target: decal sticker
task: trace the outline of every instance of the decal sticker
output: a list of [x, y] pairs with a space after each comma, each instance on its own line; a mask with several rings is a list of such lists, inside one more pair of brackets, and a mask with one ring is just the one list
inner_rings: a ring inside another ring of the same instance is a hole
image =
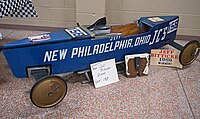
[[168, 34], [177, 30], [178, 26], [178, 19], [174, 19], [176, 20], [171, 21], [169, 24], [168, 33], [167, 31]]
[[70, 34], [73, 38], [82, 36], [87, 35], [87, 33], [83, 31], [80, 27], [77, 27], [73, 28], [65, 29], [66, 32]]
[[42, 34], [44, 35], [34, 36], [28, 37], [29, 41], [31, 42], [35, 42], [40, 41], [52, 39], [51, 38], [49, 34]]
[[158, 22], [163, 21], [165, 20], [159, 17], [151, 17], [153, 18], [149, 18], [147, 19], [153, 22]]

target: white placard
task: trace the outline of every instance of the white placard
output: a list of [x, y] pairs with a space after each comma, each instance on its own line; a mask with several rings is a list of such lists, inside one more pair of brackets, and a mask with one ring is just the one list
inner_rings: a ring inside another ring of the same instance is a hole
[[115, 63], [115, 59], [112, 59], [108, 60], [100, 62], [94, 63], [90, 65], [92, 73], [94, 84], [95, 88], [99, 88], [100, 87], [105, 86], [112, 83], [118, 82], [119, 80], [117, 72], [116, 64]]

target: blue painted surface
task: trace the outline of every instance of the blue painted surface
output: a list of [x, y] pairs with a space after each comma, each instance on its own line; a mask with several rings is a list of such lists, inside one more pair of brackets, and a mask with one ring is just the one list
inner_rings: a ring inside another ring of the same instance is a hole
[[[165, 23], [167, 21], [172, 21], [172, 19], [177, 19], [178, 16], [152, 16], [148, 17], [142, 17], [140, 18], [140, 22], [142, 22], [152, 27], [154, 27], [161, 24]], [[158, 17], [162, 19], [164, 19], [164, 21], [157, 22], [153, 22], [147, 19], [149, 18], [153, 18], [154, 17]]]
[[68, 41], [72, 39], [70, 35], [68, 34], [63, 30], [59, 30], [59, 31], [49, 33], [51, 37], [51, 38], [50, 40], [46, 40], [38, 42], [31, 42], [27, 39], [29, 38], [25, 38], [21, 40], [6, 44], [2, 46], [3, 49], [10, 48], [22, 47], [26, 47], [36, 45], [46, 44], [49, 43], [53, 43], [65, 41]]
[[[86, 35], [79, 37], [79, 39], [73, 39], [67, 32], [63, 30], [55, 32], [50, 33], [51, 38], [50, 40], [35, 42], [29, 42], [27, 38], [11, 43], [2, 46], [3, 52], [13, 73], [16, 77], [21, 78], [27, 77], [26, 70], [27, 67], [39, 66], [43, 65], [47, 66], [51, 66], [52, 71], [50, 72], [53, 74], [64, 73], [76, 71], [80, 70], [89, 69], [91, 64], [96, 62], [114, 58], [118, 61], [124, 60], [125, 55], [144, 53], [150, 53], [151, 48], [159, 48], [164, 45], [166, 41], [171, 39], [175, 39], [178, 25], [178, 16], [164, 16], [160, 17], [165, 21], [155, 23], [148, 20], [147, 17], [143, 17], [139, 20], [139, 24], [143, 23], [148, 25], [153, 28], [148, 32], [127, 37], [118, 37], [114, 39], [110, 37], [96, 40], [91, 39], [90, 36]], [[143, 42], [139, 42], [140, 39], [144, 39], [146, 36], [147, 42], [145, 43]], [[174, 23], [170, 21], [176, 22]]]

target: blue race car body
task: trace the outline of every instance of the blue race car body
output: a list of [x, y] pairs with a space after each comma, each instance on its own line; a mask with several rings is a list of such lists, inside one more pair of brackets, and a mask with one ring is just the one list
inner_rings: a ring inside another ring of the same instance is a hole
[[93, 63], [109, 59], [115, 58], [116, 62], [123, 61], [125, 56], [131, 54], [150, 53], [151, 49], [159, 48], [163, 46], [167, 40], [175, 40], [179, 20], [178, 16], [161, 16], [157, 17], [153, 16], [154, 17], [143, 17], [138, 20], [139, 29], [142, 29], [145, 25], [149, 30], [143, 33], [138, 34], [131, 36], [124, 37], [119, 34], [107, 34], [95, 36], [96, 35], [91, 35], [90, 31], [85, 27], [78, 27], [70, 28], [45, 34], [50, 38], [47, 40], [31, 42], [29, 38], [25, 38], [21, 40], [6, 44], [1, 47], [2, 50], [11, 69], [13, 73], [16, 77], [21, 78], [28, 77], [27, 69], [33, 67], [49, 67], [51, 74], [55, 74], [71, 72], [88, 69], [90, 68], [90, 64]]

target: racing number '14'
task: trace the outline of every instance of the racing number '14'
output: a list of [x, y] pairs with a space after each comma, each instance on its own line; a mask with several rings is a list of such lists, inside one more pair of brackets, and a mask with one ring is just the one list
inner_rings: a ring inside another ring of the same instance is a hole
[[158, 30], [155, 30], [155, 31], [154, 35], [153, 40], [148, 44], [151, 45], [155, 43], [158, 43], [161, 39], [161, 41], [165, 39], [167, 33], [167, 29], [169, 28], [166, 27]]

